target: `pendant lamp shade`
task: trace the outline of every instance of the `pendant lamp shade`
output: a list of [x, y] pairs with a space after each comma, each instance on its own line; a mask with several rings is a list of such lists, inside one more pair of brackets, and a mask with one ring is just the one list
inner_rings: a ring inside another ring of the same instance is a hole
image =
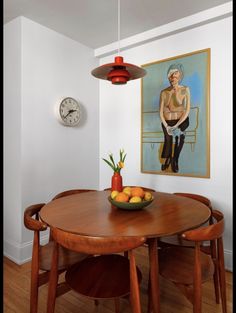
[[94, 77], [110, 81], [113, 84], [119, 85], [128, 83], [127, 82], [127, 81], [137, 79], [142, 77], [146, 75], [146, 70], [133, 64], [125, 63], [124, 64], [123, 57], [119, 55], [120, 53], [120, 48], [119, 50], [120, 42], [119, 44], [120, 38], [120, 0], [118, 0], [118, 56], [116, 56], [113, 63], [110, 63], [102, 65], [94, 69], [91, 73]]
[[128, 82], [126, 81], [137, 79], [142, 77], [146, 75], [146, 70], [135, 65], [123, 62], [123, 57], [119, 56], [116, 56], [114, 62], [115, 63], [111, 63], [105, 64], [96, 68], [90, 73], [97, 78], [107, 80], [112, 82], [112, 84], [125, 84]]

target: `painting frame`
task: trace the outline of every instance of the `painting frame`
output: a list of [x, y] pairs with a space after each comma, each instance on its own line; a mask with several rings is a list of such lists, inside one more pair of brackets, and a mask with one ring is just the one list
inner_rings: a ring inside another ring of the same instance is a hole
[[[141, 83], [141, 173], [206, 178], [210, 178], [210, 71], [211, 49], [207, 48], [140, 65], [148, 72], [146, 76], [142, 78]], [[171, 121], [170, 122], [168, 116], [178, 116], [185, 113], [174, 113], [174, 110], [184, 112], [188, 111], [186, 121], [179, 125], [177, 124], [170, 130], [172, 137], [168, 150], [169, 127], [181, 118]], [[181, 75], [181, 83], [177, 91], [173, 91], [173, 85], [171, 81], [171, 75], [179, 71]], [[182, 109], [184, 103], [189, 106], [189, 109]], [[184, 129], [183, 124], [188, 121], [188, 125]], [[169, 152], [168, 156], [164, 150]]]

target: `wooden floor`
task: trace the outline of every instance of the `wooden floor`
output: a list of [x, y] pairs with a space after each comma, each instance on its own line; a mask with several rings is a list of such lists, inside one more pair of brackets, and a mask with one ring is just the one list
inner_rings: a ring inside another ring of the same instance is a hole
[[[29, 313], [30, 268], [30, 262], [20, 266], [14, 263], [8, 259], [4, 257], [4, 274], [3, 289], [4, 303], [4, 313]], [[100, 302], [98, 307], [95, 306], [93, 301], [81, 296], [72, 291], [56, 299], [56, 304], [55, 313], [109, 313], [114, 312], [114, 308], [113, 301], [108, 300]], [[171, 283], [161, 279], [160, 284], [161, 306], [161, 313], [192, 313], [192, 306], [180, 292]], [[141, 270], [143, 275], [143, 279], [141, 285], [141, 292], [142, 312], [147, 313], [147, 291], [148, 269], [148, 256], [146, 247], [136, 248], [136, 252], [137, 263]], [[221, 305], [216, 305], [214, 297], [214, 288], [211, 280], [203, 285], [203, 298], [202, 313], [222, 313]], [[227, 303], [228, 313], [232, 313], [232, 273], [226, 271], [227, 289]], [[38, 313], [46, 313], [47, 285], [40, 287], [39, 298], [39, 308]], [[121, 313], [127, 313], [131, 312], [128, 301], [121, 299]]]

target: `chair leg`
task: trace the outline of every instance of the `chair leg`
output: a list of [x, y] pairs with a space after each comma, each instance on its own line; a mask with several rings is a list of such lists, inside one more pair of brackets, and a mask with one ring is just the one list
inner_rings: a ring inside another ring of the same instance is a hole
[[224, 255], [223, 242], [222, 238], [220, 238], [217, 240], [218, 246], [218, 253], [219, 271], [220, 290], [221, 295], [222, 307], [222, 311], [223, 313], [227, 313], [226, 293], [226, 283], [225, 272], [224, 259]]
[[130, 296], [132, 308], [132, 312], [135, 313], [141, 313], [140, 296], [139, 286], [137, 274], [137, 270], [134, 256], [133, 251], [129, 251], [129, 255], [128, 255], [130, 262]]
[[147, 313], [151, 313], [152, 308], [152, 304], [151, 291], [150, 276], [150, 271], [149, 273], [148, 288], [148, 304]]
[[50, 276], [48, 290], [47, 309], [47, 313], [54, 313], [55, 304], [56, 298], [56, 293], [58, 281], [58, 253], [59, 255], [58, 249], [58, 245], [55, 241], [55, 247], [54, 247], [52, 259], [51, 266]]
[[216, 303], [218, 304], [220, 303], [219, 290], [219, 269], [218, 271], [219, 267], [218, 262], [219, 261], [215, 260], [214, 261], [215, 268], [213, 277], [214, 281], [214, 285], [215, 295]]
[[114, 300], [115, 304], [115, 313], [119, 313], [120, 311], [120, 302], [119, 298], [115, 298]]
[[218, 264], [216, 247], [216, 242], [217, 241], [213, 240], [210, 242], [211, 252], [211, 256], [215, 266], [214, 275], [213, 274], [214, 284], [215, 295], [216, 303], [218, 304], [220, 303], [219, 294], [219, 277]]
[[31, 283], [30, 300], [30, 313], [37, 313], [38, 301], [38, 269], [32, 266], [31, 275]]
[[195, 256], [194, 275], [194, 288], [193, 307], [193, 313], [200, 313], [202, 312], [201, 307], [202, 289], [201, 291], [202, 286], [201, 279], [201, 270], [200, 251], [200, 247], [198, 242], [196, 242], [195, 251]]
[[39, 277], [39, 251], [38, 247], [39, 243], [39, 236], [38, 232], [35, 232], [34, 236], [33, 247], [31, 267], [31, 277], [30, 304], [30, 313], [37, 313], [38, 303], [38, 297]]

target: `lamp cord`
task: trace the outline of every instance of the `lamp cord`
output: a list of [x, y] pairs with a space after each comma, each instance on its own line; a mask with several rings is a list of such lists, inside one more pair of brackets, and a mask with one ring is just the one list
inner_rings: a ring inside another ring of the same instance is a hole
[[118, 56], [120, 53], [120, 0], [118, 0]]

